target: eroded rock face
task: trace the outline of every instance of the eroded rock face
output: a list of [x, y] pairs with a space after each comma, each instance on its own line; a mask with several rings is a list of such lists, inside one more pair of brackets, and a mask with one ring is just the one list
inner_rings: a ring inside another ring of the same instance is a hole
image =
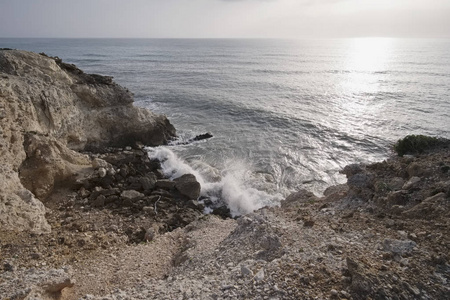
[[37, 198], [42, 200], [50, 194], [55, 186], [74, 179], [81, 170], [92, 165], [87, 156], [74, 152], [80, 150], [100, 150], [108, 146], [121, 147], [139, 144], [154, 146], [164, 144], [175, 135], [175, 130], [165, 116], [155, 114], [145, 109], [133, 106], [132, 94], [126, 89], [113, 82], [111, 77], [86, 74], [75, 66], [63, 63], [60, 59], [29, 52], [16, 50], [0, 50], [0, 179], [0, 225], [6, 229], [46, 232], [50, 229], [44, 218], [45, 208], [33, 195], [22, 197], [25, 191], [32, 191]]

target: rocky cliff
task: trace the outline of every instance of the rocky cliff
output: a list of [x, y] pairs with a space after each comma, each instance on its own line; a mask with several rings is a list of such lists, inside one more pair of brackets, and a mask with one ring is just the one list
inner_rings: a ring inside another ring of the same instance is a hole
[[133, 146], [140, 144], [152, 146], [163, 144], [175, 136], [175, 130], [165, 116], [155, 114], [145, 109], [133, 106], [133, 98], [130, 92], [116, 83], [109, 77], [85, 73], [73, 65], [64, 63], [59, 59], [40, 54], [16, 50], [0, 50], [0, 185], [0, 223], [3, 228], [18, 230], [31, 230], [37, 232], [47, 232], [51, 229], [44, 218], [45, 208], [38, 199], [44, 199], [51, 194], [55, 186], [72, 182], [83, 172], [89, 171], [91, 164], [89, 157], [78, 152], [82, 150], [101, 150], [106, 147], [116, 147]]

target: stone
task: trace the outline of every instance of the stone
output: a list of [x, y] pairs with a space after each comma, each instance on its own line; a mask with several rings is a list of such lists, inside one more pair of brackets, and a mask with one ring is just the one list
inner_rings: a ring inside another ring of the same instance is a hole
[[126, 190], [121, 193], [121, 195], [122, 199], [127, 200], [136, 200], [141, 199], [145, 197], [145, 195], [137, 191], [133, 190]]
[[190, 200], [186, 202], [186, 206], [193, 209], [200, 210], [198, 211], [203, 211], [204, 209], [204, 205], [199, 203], [198, 201], [194, 200]]
[[406, 254], [410, 254], [417, 245], [414, 241], [410, 240], [404, 240], [384, 239], [382, 247], [383, 251], [390, 252], [394, 254], [395, 255], [399, 255], [401, 256]]
[[395, 177], [391, 179], [388, 184], [388, 188], [393, 191], [397, 191], [401, 189], [405, 183], [405, 181], [400, 177]]
[[442, 192], [427, 198], [420, 203], [408, 210], [403, 212], [402, 216], [409, 218], [422, 218], [420, 219], [428, 218], [432, 215], [436, 216], [436, 213], [445, 213], [446, 209], [444, 203], [446, 203], [446, 194]]
[[164, 189], [169, 190], [175, 187], [175, 182], [171, 180], [167, 179], [159, 179], [161, 180], [157, 180], [155, 186], [156, 188], [160, 188]]
[[391, 192], [387, 195], [387, 201], [388, 205], [392, 206], [393, 205], [405, 205], [408, 201], [408, 195], [402, 190], [399, 191]]
[[139, 180], [142, 187], [144, 191], [148, 191], [154, 189], [156, 184], [157, 179], [155, 174], [151, 173], [139, 179]]
[[225, 205], [219, 207], [214, 209], [212, 213], [213, 214], [220, 216], [225, 219], [227, 218], [231, 218], [231, 212], [229, 208]]
[[315, 223], [315, 221], [310, 217], [305, 217], [303, 220], [303, 226], [306, 227], [313, 227]]
[[102, 178], [106, 176], [107, 172], [105, 168], [102, 167], [98, 169], [98, 174], [100, 178]]
[[362, 165], [358, 164], [351, 164], [344, 167], [344, 169], [339, 173], [345, 174], [347, 178], [349, 178], [356, 174], [364, 172], [364, 169]]
[[189, 199], [197, 200], [199, 198], [201, 189], [200, 183], [197, 181], [195, 176], [191, 174], [185, 174], [180, 177], [175, 179], [174, 180], [175, 184], [175, 188], [179, 191], [178, 192]]
[[245, 276], [253, 276], [253, 271], [248, 268], [247, 266], [243, 265], [242, 264], [240, 270], [242, 275]]
[[413, 177], [419, 177], [424, 174], [424, 169], [418, 163], [414, 162], [413, 162], [409, 164], [407, 168], [407, 172], [410, 178]]
[[420, 180], [421, 181], [420, 177], [414, 176], [413, 176], [403, 185], [402, 189], [407, 190], [416, 189], [419, 184]]
[[313, 193], [308, 191], [304, 189], [302, 189], [289, 195], [285, 200], [281, 202], [281, 207], [286, 207], [292, 204], [299, 203], [305, 203], [317, 201], [318, 199]]
[[92, 161], [92, 167], [95, 169], [104, 168], [106, 169], [112, 166], [104, 160], [99, 158], [94, 158]]
[[256, 274], [254, 278], [257, 282], [259, 282], [263, 280], [264, 280], [265, 275], [264, 273], [264, 269], [260, 269], [262, 270], [259, 270]]
[[106, 197], [103, 195], [99, 195], [96, 199], [92, 204], [93, 207], [98, 207], [96, 208], [103, 207], [105, 205]]

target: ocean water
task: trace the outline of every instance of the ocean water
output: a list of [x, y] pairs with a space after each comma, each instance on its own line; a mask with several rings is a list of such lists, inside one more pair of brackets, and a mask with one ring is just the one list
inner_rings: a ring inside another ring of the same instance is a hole
[[[424, 134], [450, 138], [450, 40], [361, 38], [328, 40], [138, 39], [0, 39], [0, 46], [41, 52], [60, 57], [66, 62], [75, 64], [86, 72], [114, 76], [116, 82], [130, 89], [135, 95], [136, 105], [167, 115], [177, 129], [180, 140], [168, 146], [149, 149], [149, 155], [160, 158], [167, 175], [174, 177], [193, 172], [202, 185], [202, 193], [217, 203], [226, 202], [234, 214], [244, 213], [265, 205], [274, 205], [291, 192], [305, 188], [320, 195], [326, 187], [346, 181], [339, 171], [349, 163], [382, 161], [392, 155], [390, 147], [398, 139], [408, 134]], [[184, 145], [180, 143], [205, 132], [212, 132], [214, 138]]]

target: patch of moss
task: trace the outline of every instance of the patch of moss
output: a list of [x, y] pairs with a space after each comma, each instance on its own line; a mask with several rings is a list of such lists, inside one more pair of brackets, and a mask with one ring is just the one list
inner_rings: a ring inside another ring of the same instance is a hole
[[394, 146], [394, 149], [399, 156], [402, 156], [406, 154], [413, 154], [422, 153], [427, 150], [431, 149], [437, 146], [445, 144], [446, 140], [434, 137], [427, 136], [423, 135], [409, 135], [404, 138], [398, 140]]

